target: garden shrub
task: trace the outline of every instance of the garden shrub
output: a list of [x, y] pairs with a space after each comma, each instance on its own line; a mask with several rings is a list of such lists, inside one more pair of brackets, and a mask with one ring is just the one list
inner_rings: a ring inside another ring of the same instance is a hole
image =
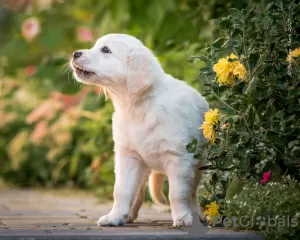
[[2, 86], [0, 111], [1, 124], [0, 134], [6, 138], [1, 138], [0, 145], [0, 161], [1, 165], [0, 172], [2, 178], [8, 182], [24, 187], [31, 186], [61, 186], [66, 184], [84, 187], [99, 186], [105, 191], [112, 185], [113, 173], [111, 166], [113, 152], [112, 151], [113, 146], [111, 132], [111, 117], [113, 109], [111, 103], [105, 101], [104, 96], [98, 97], [95, 91], [90, 88], [86, 88], [76, 95], [66, 95], [59, 93], [53, 93], [51, 97], [42, 101], [33, 96], [31, 90], [17, 81], [6, 79]]
[[[232, 9], [229, 16], [214, 20], [224, 35], [205, 49], [205, 56], [198, 57], [207, 65], [200, 72], [201, 91], [208, 101], [212, 102], [212, 109], [218, 107], [209, 113], [206, 120], [201, 127], [208, 141], [201, 146], [194, 140], [186, 147], [190, 152], [194, 152], [196, 157], [200, 157], [210, 163], [210, 169], [214, 169], [211, 180], [211, 184], [221, 184], [225, 193], [229, 182], [236, 177], [240, 179], [238, 185], [242, 185], [243, 180], [250, 178], [259, 180], [264, 172], [271, 170], [273, 175], [290, 174], [293, 178], [300, 179], [300, 78], [299, 58], [300, 54], [300, 37], [299, 33], [300, 19], [300, 6], [293, 1], [286, 4], [277, 0], [266, 12], [258, 12], [253, 6], [243, 10]], [[227, 172], [228, 179], [223, 182], [224, 172]]]
[[232, 228], [239, 229], [256, 230], [260, 230], [265, 239], [276, 239], [281, 240], [300, 239], [300, 184], [298, 181], [286, 178], [276, 182], [269, 182], [266, 184], [254, 183], [252, 182], [245, 185], [240, 193], [230, 200], [225, 201], [223, 211], [223, 215], [230, 219], [236, 218], [237, 228], [232, 224], [230, 224]]
[[[209, 209], [211, 204], [216, 202], [220, 207], [220, 211], [230, 216], [234, 214], [239, 216], [251, 214], [255, 211], [263, 216], [276, 213], [280, 214], [299, 215], [299, 183], [295, 181], [300, 179], [300, 33], [300, 6], [299, 1], [274, 1], [263, 12], [251, 4], [245, 10], [231, 9], [228, 16], [213, 20], [219, 28], [223, 35], [204, 49], [204, 56], [197, 57], [207, 65], [200, 69], [201, 92], [211, 104], [211, 110], [205, 114], [205, 120], [200, 127], [208, 141], [201, 145], [195, 139], [187, 145], [187, 150], [194, 153], [195, 158], [200, 158], [208, 163], [201, 170], [208, 170], [210, 177], [204, 184], [209, 194], [201, 197], [201, 206], [205, 209]], [[277, 234], [288, 239], [294, 239], [299, 233], [299, 228], [282, 232], [282, 229], [273, 228], [268, 230], [262, 229], [266, 236], [271, 238]], [[268, 175], [276, 181], [283, 175], [287, 175], [294, 179], [287, 182], [271, 183], [265, 186], [254, 184]], [[247, 205], [239, 205], [241, 201]], [[268, 199], [268, 203], [263, 200]]]

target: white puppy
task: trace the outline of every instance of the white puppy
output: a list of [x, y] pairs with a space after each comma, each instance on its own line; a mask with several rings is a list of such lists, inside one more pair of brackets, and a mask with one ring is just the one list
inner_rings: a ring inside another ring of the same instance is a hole
[[110, 94], [115, 110], [113, 117], [113, 133], [115, 157], [115, 171], [114, 202], [111, 212], [99, 219], [98, 225], [110, 225], [115, 226], [134, 221], [136, 219], [144, 198], [144, 182], [151, 172], [149, 179], [149, 189], [155, 203], [168, 204], [162, 192], [163, 182], [166, 174], [169, 182], [169, 197], [174, 226], [190, 226], [192, 222], [192, 211], [200, 212], [197, 201], [197, 187], [200, 179], [199, 162], [193, 158], [193, 154], [187, 152], [186, 145], [195, 137], [200, 142], [204, 141], [203, 134], [199, 127], [204, 120], [204, 114], [209, 108], [208, 103], [199, 93], [184, 82], [180, 81], [165, 73], [151, 51], [147, 48], [136, 38], [123, 34], [110, 34], [100, 38], [90, 50], [80, 50], [74, 53], [71, 64], [76, 79], [83, 83], [101, 86]]

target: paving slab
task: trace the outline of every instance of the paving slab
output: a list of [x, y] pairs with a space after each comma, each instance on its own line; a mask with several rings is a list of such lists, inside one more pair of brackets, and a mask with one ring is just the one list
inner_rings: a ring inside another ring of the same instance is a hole
[[10, 189], [0, 189], [0, 239], [80, 239], [85, 240], [99, 239], [103, 240], [110, 239], [182, 239], [214, 239], [218, 240], [233, 239], [250, 239], [257, 240], [262, 239], [257, 233], [241, 231], [242, 232], [231, 231], [218, 228], [211, 228], [206, 234], [199, 236], [192, 236], [188, 234], [189, 228], [176, 228], [172, 227], [172, 221], [170, 212], [163, 212], [146, 204], [142, 206], [138, 219], [135, 223], [119, 227], [97, 227], [96, 222], [99, 217], [109, 212], [113, 202], [99, 202], [92, 193], [87, 192], [69, 191], [65, 192], [61, 191], [57, 191]]

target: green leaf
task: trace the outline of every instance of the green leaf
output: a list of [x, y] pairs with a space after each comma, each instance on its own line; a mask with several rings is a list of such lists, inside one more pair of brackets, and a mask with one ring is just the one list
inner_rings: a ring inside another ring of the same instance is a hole
[[221, 37], [222, 38], [219, 38], [216, 40], [215, 41], [212, 45], [216, 48], [218, 48], [222, 47], [223, 43], [224, 45], [225, 38]]
[[253, 71], [253, 74], [257, 75], [256, 76], [260, 74], [265, 70], [266, 66], [266, 64], [259, 59], [259, 63], [257, 63], [257, 64]]
[[275, 117], [279, 119], [283, 118], [285, 114], [286, 113], [282, 110], [280, 110], [276, 113]]
[[245, 94], [247, 94], [249, 96], [253, 95], [256, 92], [257, 84], [259, 80], [259, 78], [255, 76], [254, 76], [251, 80], [245, 92]]
[[207, 95], [206, 98], [207, 101], [212, 102], [218, 99], [217, 98], [215, 95], [216, 94], [209, 94], [211, 95]]
[[249, 62], [249, 66], [251, 71], [252, 73], [252, 71], [255, 67], [260, 56], [258, 56], [260, 55], [256, 53], [254, 54], [250, 54], [248, 62]]
[[194, 137], [190, 143], [186, 145], [186, 148], [189, 153], [194, 153], [196, 151], [197, 147], [197, 139], [195, 138]]
[[240, 163], [239, 166], [241, 170], [242, 171], [244, 172], [248, 170], [250, 166], [250, 161], [248, 157], [246, 156], [244, 156], [244, 157], [240, 159]]
[[294, 146], [291, 151], [291, 154], [294, 154], [295, 150], [296, 151], [300, 152], [300, 146]]
[[204, 208], [206, 205], [210, 204], [210, 200], [202, 196], [200, 202], [200, 206]]
[[41, 33], [40, 37], [39, 41], [40, 40], [43, 47], [44, 47], [49, 51], [57, 50], [62, 42], [63, 40], [63, 35], [61, 30], [56, 28], [52, 28], [54, 29], [47, 29]]
[[280, 176], [280, 175], [282, 171], [281, 167], [276, 163], [272, 164], [271, 168], [270, 168], [274, 176]]
[[200, 69], [200, 72], [205, 75], [208, 75], [213, 73], [213, 71], [210, 67], [207, 67]]
[[294, 97], [300, 95], [300, 89], [293, 89], [295, 90], [290, 90], [289, 92], [289, 96]]
[[240, 134], [241, 138], [241, 142], [245, 143], [244, 144], [249, 142], [250, 136], [251, 135], [247, 132], [241, 132]]
[[252, 129], [254, 125], [255, 121], [255, 112], [254, 107], [250, 107], [249, 114], [249, 128]]
[[287, 119], [284, 120], [287, 122], [292, 121], [295, 117], [297, 115], [294, 114], [289, 116], [288, 115]]
[[219, 19], [213, 19], [212, 21], [218, 25], [222, 28], [226, 28], [230, 26], [231, 25], [230, 22], [230, 18], [232, 17], [228, 16], [227, 17], [223, 17]]
[[212, 180], [213, 184], [216, 184], [218, 181], [218, 177], [217, 173], [213, 173], [212, 176]]
[[294, 140], [288, 143], [288, 148], [290, 149], [299, 143], [299, 141], [298, 140]]
[[205, 181], [204, 184], [205, 189], [210, 193], [212, 190], [212, 186]]
[[272, 132], [271, 131], [268, 135], [268, 136], [270, 140], [274, 145], [275, 143], [277, 147], [284, 148], [285, 144], [285, 139], [281, 137], [281, 136], [276, 133]]
[[232, 181], [228, 184], [228, 187], [226, 193], [226, 199], [231, 199], [242, 190], [243, 184], [243, 183], [240, 178], [236, 176], [237, 177], [234, 177]]

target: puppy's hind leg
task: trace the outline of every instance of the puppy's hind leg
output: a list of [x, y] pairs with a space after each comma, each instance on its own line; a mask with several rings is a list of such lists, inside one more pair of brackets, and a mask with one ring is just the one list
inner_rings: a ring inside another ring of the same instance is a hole
[[144, 201], [145, 197], [145, 191], [146, 187], [145, 182], [140, 188], [131, 207], [130, 213], [127, 220], [127, 223], [132, 223], [137, 219], [139, 211]]
[[170, 202], [173, 221], [173, 226], [191, 226], [193, 217], [192, 216], [191, 199], [192, 187], [195, 177], [195, 173], [193, 163], [193, 159], [191, 159], [187, 156], [179, 157], [181, 156], [170, 156], [166, 169], [166, 171], [169, 181], [169, 198]]
[[192, 210], [200, 215], [201, 221], [205, 221], [206, 218], [204, 214], [201, 212], [198, 201], [198, 186], [201, 179], [201, 170], [200, 172], [199, 167], [198, 165], [195, 169], [195, 176], [192, 188], [191, 199], [191, 204]]
[[200, 175], [200, 171], [197, 169], [195, 169], [195, 176], [192, 188], [191, 199], [191, 206], [194, 212], [198, 213], [200, 212], [200, 208], [198, 204], [197, 195], [198, 186], [201, 178]]

